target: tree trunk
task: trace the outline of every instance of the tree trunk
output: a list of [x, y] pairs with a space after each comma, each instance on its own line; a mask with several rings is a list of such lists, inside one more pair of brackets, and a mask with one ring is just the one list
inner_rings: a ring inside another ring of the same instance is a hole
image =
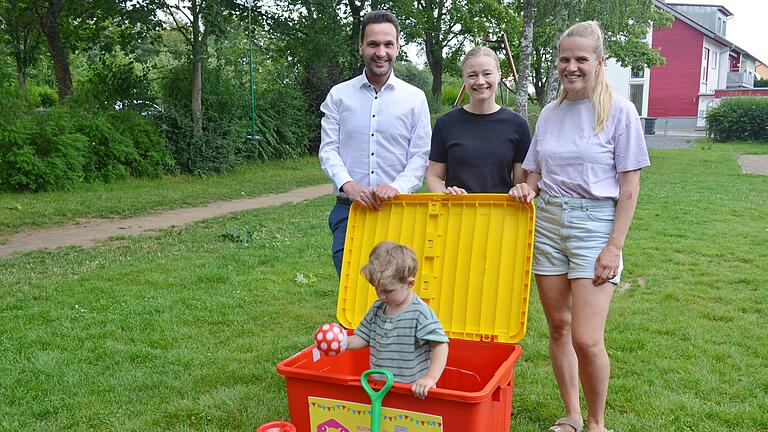
[[18, 89], [19, 93], [21, 93], [25, 91], [26, 85], [26, 71], [24, 70], [18, 70], [17, 73]]
[[533, 38], [533, 23], [534, 19], [533, 12], [533, 0], [523, 0], [523, 18], [520, 43], [520, 55], [518, 69], [517, 102], [517, 113], [527, 120], [528, 116], [528, 90], [532, 52]]
[[545, 102], [543, 106], [553, 101], [557, 98], [560, 87], [557, 65], [557, 60], [559, 56], [559, 47], [556, 40], [552, 48], [552, 57], [549, 66], [549, 71], [547, 79], [547, 86]]
[[192, 99], [191, 103], [193, 124], [193, 132], [196, 137], [202, 133], [202, 100], [201, 96], [202, 92], [202, 61], [197, 57], [193, 62]]
[[192, 16], [192, 61], [193, 65], [192, 82], [192, 91], [191, 106], [193, 125], [193, 132], [194, 136], [199, 136], [202, 132], [203, 115], [202, 114], [202, 80], [203, 42], [200, 29], [201, 25], [200, 11], [195, 0], [192, 0], [190, 8], [190, 13]]
[[547, 69], [545, 69], [546, 57], [540, 47], [534, 47], [533, 52], [535, 63], [532, 65], [531, 70], [532, 86], [533, 84], [536, 99], [540, 107], [544, 107], [545, 103], [546, 77]]
[[55, 75], [57, 83], [60, 103], [73, 94], [73, 90], [72, 81], [67, 52], [64, 46], [59, 29], [59, 17], [63, 8], [63, 4], [62, 0], [49, 0], [46, 14], [41, 20], [41, 30], [45, 36], [49, 52], [53, 63]]
[[352, 20], [350, 47], [350, 59], [360, 58], [358, 53], [360, 44], [361, 31], [362, 9], [365, 0], [361, 0], [359, 4], [356, 0], [348, 0], [348, 6], [350, 9], [350, 13]]
[[425, 53], [432, 76], [432, 85], [431, 89], [433, 104], [434, 107], [439, 107], [441, 103], [442, 85], [442, 78], [444, 67], [444, 60], [441, 46], [435, 42], [432, 36], [428, 34], [425, 38]]

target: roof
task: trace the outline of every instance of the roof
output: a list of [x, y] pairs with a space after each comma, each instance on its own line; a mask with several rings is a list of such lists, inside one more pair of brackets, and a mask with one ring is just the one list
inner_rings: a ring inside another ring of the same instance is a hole
[[719, 7], [728, 13], [732, 16], [732, 13], [722, 6], [716, 5], [707, 5], [676, 3], [666, 3], [660, 0], [652, 0], [655, 6], [671, 14], [675, 18], [689, 25], [702, 33], [706, 36], [726, 46], [730, 47], [730, 49], [749, 56], [753, 58], [757, 61], [766, 64], [746, 50], [738, 46], [732, 42], [695, 21], [690, 17], [684, 14], [670, 5], [701, 6]]
[[729, 17], [733, 16], [733, 13], [731, 12], [725, 7], [721, 5], [715, 4], [704, 4], [682, 3], [671, 3], [667, 2], [666, 4], [674, 6], [680, 6], [711, 7], [717, 8], [721, 10]]

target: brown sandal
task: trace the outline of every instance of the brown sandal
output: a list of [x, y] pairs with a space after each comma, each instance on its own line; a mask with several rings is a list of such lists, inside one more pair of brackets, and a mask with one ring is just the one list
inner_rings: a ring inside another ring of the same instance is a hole
[[581, 432], [583, 428], [583, 423], [576, 419], [568, 417], [562, 417], [556, 421], [554, 425], [548, 429], [548, 432]]

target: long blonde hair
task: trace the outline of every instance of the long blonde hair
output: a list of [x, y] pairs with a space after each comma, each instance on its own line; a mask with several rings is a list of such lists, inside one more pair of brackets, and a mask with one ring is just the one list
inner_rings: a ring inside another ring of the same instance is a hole
[[[605, 77], [604, 64], [596, 72], [593, 79], [590, 98], [593, 104], [595, 116], [595, 133], [601, 132], [606, 123], [611, 111], [613, 99], [612, 94]], [[603, 34], [598, 21], [586, 21], [575, 24], [566, 30], [559, 39], [558, 46], [561, 45], [564, 39], [577, 37], [585, 39], [591, 42], [594, 48], [594, 54], [598, 60], [605, 56], [603, 40]], [[557, 102], [558, 107], [567, 97], [567, 91], [564, 89]]]

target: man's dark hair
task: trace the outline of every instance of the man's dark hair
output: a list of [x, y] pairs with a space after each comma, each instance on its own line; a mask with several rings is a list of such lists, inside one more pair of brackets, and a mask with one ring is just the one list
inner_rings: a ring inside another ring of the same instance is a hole
[[363, 43], [366, 27], [370, 24], [388, 23], [393, 25], [396, 31], [397, 40], [399, 41], [400, 28], [398, 19], [390, 12], [383, 10], [377, 10], [375, 11], [371, 11], [365, 14], [361, 21], [360, 40]]

